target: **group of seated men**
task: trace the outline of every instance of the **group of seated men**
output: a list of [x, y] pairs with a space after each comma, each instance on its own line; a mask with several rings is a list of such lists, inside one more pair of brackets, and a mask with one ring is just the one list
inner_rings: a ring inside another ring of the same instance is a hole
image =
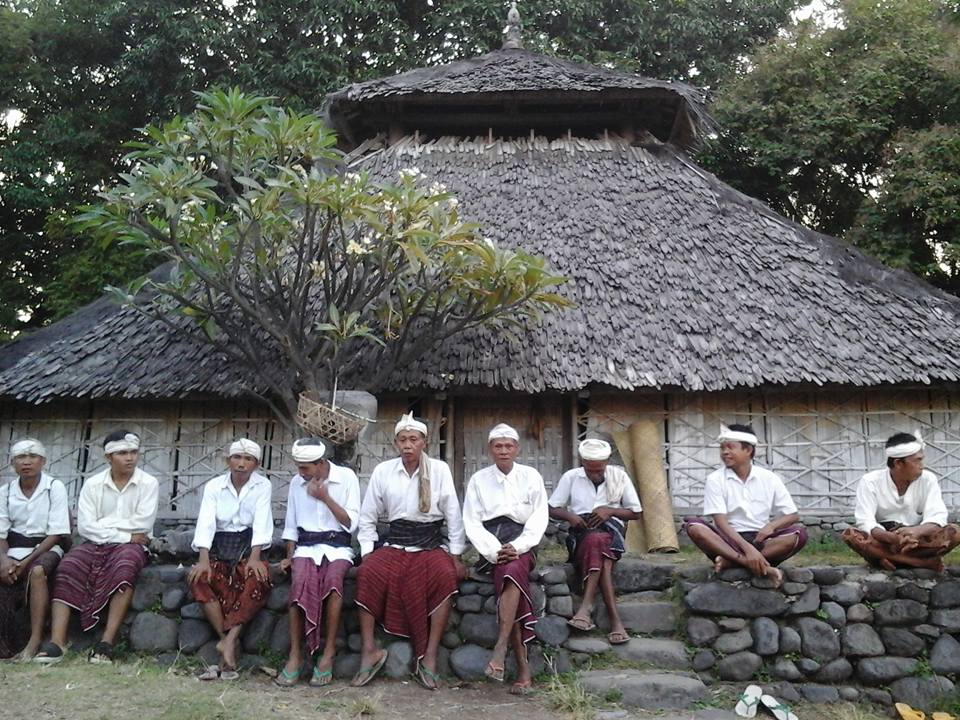
[[[353, 533], [361, 551], [356, 597], [360, 620], [361, 662], [350, 684], [361, 687], [371, 681], [386, 663], [387, 652], [377, 645], [375, 627], [409, 639], [416, 659], [414, 676], [425, 688], [439, 688], [438, 650], [459, 584], [469, 574], [461, 558], [468, 539], [480, 557], [473, 572], [491, 575], [497, 599], [498, 636], [484, 673], [503, 683], [508, 649], [514, 652], [517, 673], [510, 692], [525, 694], [533, 684], [526, 652], [537, 618], [528, 583], [549, 518], [568, 523], [567, 545], [581, 584], [582, 603], [568, 623], [589, 632], [598, 589], [608, 610], [611, 644], [629, 641], [617, 610], [612, 569], [625, 550], [626, 523], [639, 518], [642, 504], [625, 469], [608, 464], [612, 449], [605, 440], [585, 439], [579, 446], [581, 466], [563, 474], [549, 500], [539, 471], [517, 462], [520, 435], [506, 423], [495, 426], [487, 438], [492, 464], [470, 477], [461, 510], [449, 465], [427, 455], [427, 425], [405, 414], [393, 429], [398, 457], [375, 466], [362, 502], [356, 473], [329, 460], [329, 447], [320, 437], [296, 440], [291, 453], [297, 472], [290, 482], [283, 534], [286, 553], [278, 569], [292, 574], [289, 597], [290, 653], [274, 682], [283, 687], [295, 686], [306, 672], [313, 687], [332, 682], [346, 573], [354, 564]], [[17, 479], [0, 489], [0, 654], [54, 664], [65, 656], [70, 609], [79, 611], [83, 631], [94, 629], [107, 608], [102, 636], [88, 654], [91, 662], [110, 662], [138, 575], [149, 560], [147, 547], [157, 512], [158, 480], [138, 468], [140, 437], [119, 429], [103, 441], [108, 468], [84, 482], [77, 507], [77, 529], [84, 542], [71, 548], [67, 493], [62, 483], [42, 472], [46, 450], [33, 438], [15, 443], [10, 453]], [[250, 439], [238, 439], [227, 450], [227, 471], [205, 484], [193, 542], [198, 559], [187, 575], [192, 593], [218, 637], [219, 663], [203, 670], [202, 680], [236, 680], [241, 629], [264, 607], [273, 582], [265, 554], [273, 539], [272, 485], [258, 470], [262, 448]], [[723, 466], [706, 479], [703, 518], [689, 518], [684, 526], [692, 541], [705, 552], [718, 572], [739, 565], [778, 584], [782, 579], [778, 565], [805, 545], [806, 534], [785, 484], [776, 474], [752, 463], [758, 439], [749, 425], [723, 426], [719, 440]], [[960, 542], [957, 526], [950, 525], [936, 478], [923, 468], [923, 442], [919, 435], [897, 434], [887, 441], [888, 468], [865, 474], [857, 491], [856, 526], [843, 534], [850, 546], [872, 563], [888, 569], [901, 566], [943, 569], [942, 557]], [[29, 629], [13, 621], [16, 609], [29, 604]], [[42, 642], [48, 608], [51, 618], [50, 640]]]

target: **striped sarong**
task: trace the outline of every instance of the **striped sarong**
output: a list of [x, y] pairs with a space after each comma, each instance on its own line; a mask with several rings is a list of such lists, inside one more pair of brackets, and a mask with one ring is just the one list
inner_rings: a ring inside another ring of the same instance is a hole
[[241, 560], [235, 564], [219, 560], [210, 560], [211, 572], [208, 580], [198, 580], [192, 584], [191, 591], [195, 600], [200, 603], [219, 602], [224, 621], [224, 630], [248, 623], [265, 605], [272, 585], [269, 579], [261, 582], [253, 573], [247, 574], [247, 560]]
[[86, 542], [72, 549], [60, 562], [51, 599], [65, 604], [81, 613], [81, 629], [85, 632], [93, 628], [100, 621], [100, 614], [114, 593], [125, 587], [132, 588], [136, 583], [139, 573], [149, 563], [149, 557], [143, 546], [135, 543], [115, 544], [97, 544]]
[[28, 602], [30, 575], [33, 568], [39, 566], [43, 568], [48, 581], [52, 579], [61, 556], [50, 550], [34, 559], [19, 574], [17, 582], [11, 585], [0, 584], [0, 658], [9, 658], [20, 652], [26, 644], [30, 633], [29, 622], [16, 623], [16, 611]]
[[291, 606], [296, 605], [303, 611], [305, 619], [305, 635], [309, 652], [313, 654], [324, 644], [326, 627], [324, 611], [325, 600], [331, 592], [337, 592], [342, 598], [345, 575], [352, 566], [352, 562], [344, 559], [329, 561], [325, 556], [319, 565], [309, 558], [300, 557], [292, 559], [292, 575], [289, 601]]
[[520, 623], [521, 636], [524, 643], [528, 643], [535, 637], [534, 628], [538, 619], [536, 615], [530, 593], [529, 576], [536, 564], [536, 558], [532, 551], [521, 554], [516, 560], [494, 565], [492, 573], [493, 582], [498, 598], [498, 616], [499, 614], [499, 598], [508, 580], [517, 586], [520, 591], [520, 596], [513, 622]]
[[429, 634], [429, 617], [453, 595], [458, 592], [457, 574], [453, 561], [446, 551], [441, 548], [412, 552], [389, 546], [384, 546], [368, 554], [363, 560], [358, 571], [357, 604], [375, 617], [388, 633], [409, 638], [418, 658], [425, 655]]

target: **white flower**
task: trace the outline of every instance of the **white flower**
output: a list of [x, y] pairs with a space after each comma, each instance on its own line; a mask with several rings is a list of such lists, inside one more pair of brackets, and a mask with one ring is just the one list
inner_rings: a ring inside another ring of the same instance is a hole
[[364, 255], [369, 253], [370, 249], [358, 243], [354, 240], [351, 240], [348, 244], [346, 250], [347, 254], [352, 255]]
[[450, 197], [447, 201], [450, 210], [456, 210], [459, 205], [459, 200], [454, 197]]
[[429, 192], [433, 195], [437, 195], [445, 193], [447, 190], [446, 186], [442, 183], [438, 182], [434, 182], [430, 187]]
[[359, 183], [362, 178], [358, 173], [352, 172], [348, 172], [345, 176], [346, 180], [353, 183]]
[[486, 237], [482, 237], [481, 239], [483, 243], [484, 243], [491, 249], [496, 249], [496, 247], [494, 243], [491, 239]]
[[322, 275], [325, 271], [325, 261], [314, 261], [310, 264], [310, 268], [314, 276], [318, 277]]
[[409, 179], [416, 180], [420, 178], [425, 177], [418, 167], [414, 167], [401, 169], [399, 172], [401, 179]]

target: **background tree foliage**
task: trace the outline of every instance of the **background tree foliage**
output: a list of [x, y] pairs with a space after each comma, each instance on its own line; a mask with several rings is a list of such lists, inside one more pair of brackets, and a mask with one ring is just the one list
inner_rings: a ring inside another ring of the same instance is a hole
[[[25, 117], [13, 131], [0, 124], [0, 336], [50, 321], [100, 294], [104, 285], [122, 283], [147, 269], [152, 261], [135, 252], [120, 252], [77, 232], [65, 221], [123, 169], [124, 143], [136, 137], [135, 129], [194, 109], [194, 90], [230, 85], [277, 98], [289, 108], [318, 108], [325, 93], [344, 84], [484, 52], [499, 46], [508, 3], [495, 0], [239, 0], [229, 8], [217, 0], [8, 0], [0, 3], [0, 112], [16, 107]], [[656, 77], [689, 80], [712, 87], [753, 47], [776, 32], [799, 0], [525, 0], [521, 8], [528, 47], [582, 60], [609, 63]]]
[[908, 269], [953, 292], [960, 291], [960, 57], [960, 5], [954, 0], [840, 0], [834, 7], [841, 23], [836, 27], [822, 27], [812, 20], [799, 23], [752, 57], [748, 70], [721, 90], [714, 111], [723, 132], [702, 159], [723, 178], [748, 194], [765, 200], [784, 215], [828, 234], [845, 237], [892, 266]]

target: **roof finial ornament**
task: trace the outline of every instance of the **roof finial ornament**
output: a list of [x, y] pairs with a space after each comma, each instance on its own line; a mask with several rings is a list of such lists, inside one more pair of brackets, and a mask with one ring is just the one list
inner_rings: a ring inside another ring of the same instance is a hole
[[507, 25], [503, 32], [504, 36], [503, 49], [522, 49], [523, 45], [521, 37], [521, 28], [520, 15], [518, 10], [516, 1], [513, 1], [507, 17]]

